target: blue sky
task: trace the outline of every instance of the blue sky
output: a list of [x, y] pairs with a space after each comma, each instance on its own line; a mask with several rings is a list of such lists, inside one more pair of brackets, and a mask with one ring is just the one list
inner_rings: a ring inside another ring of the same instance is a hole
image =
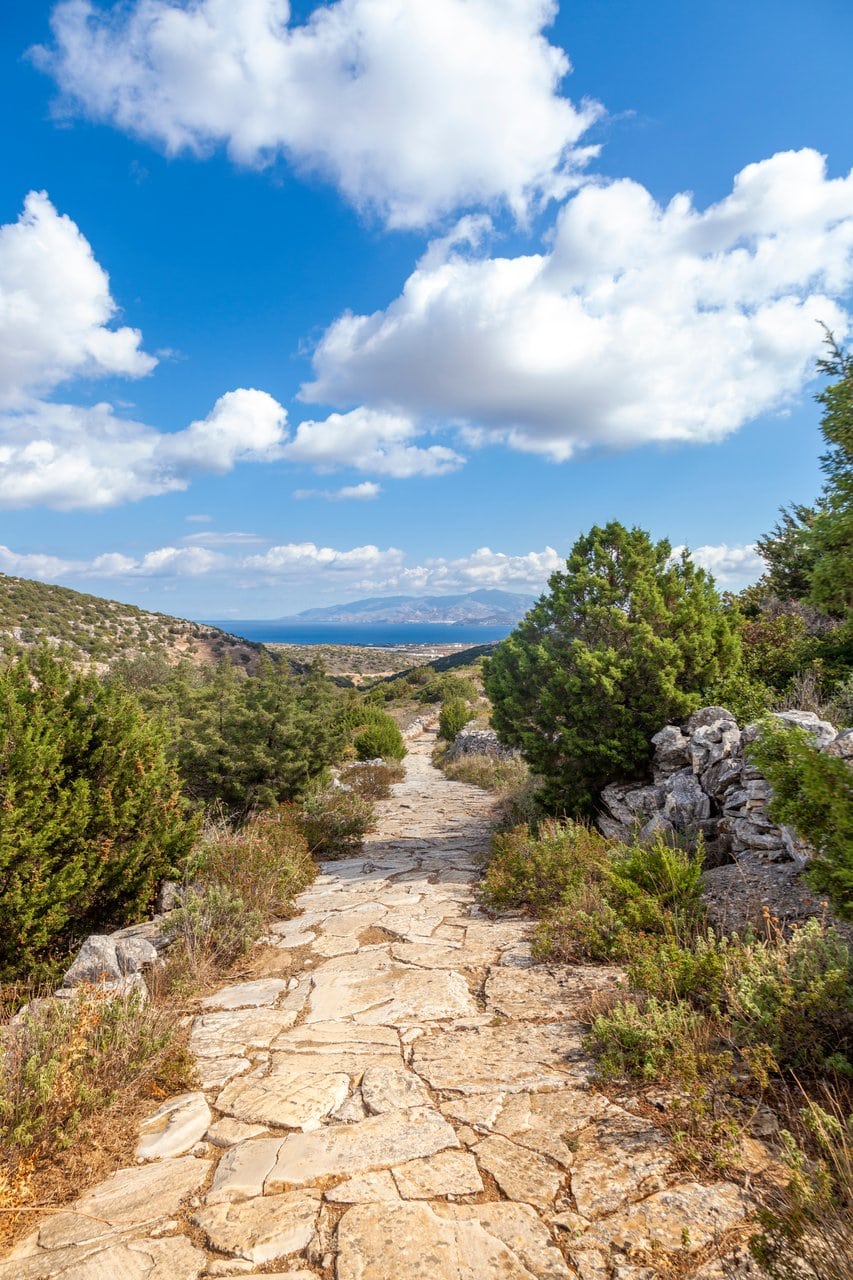
[[4, 129], [0, 168], [0, 569], [194, 617], [273, 617], [359, 595], [457, 591], [484, 585], [538, 591], [582, 530], [615, 517], [692, 548], [724, 586], [739, 586], [759, 571], [752, 546], [785, 501], [809, 501], [821, 486], [813, 369], [823, 321], [845, 336], [853, 275], [853, 93], [849, 73], [853, 12], [847, 0], [682, 3], [677, 0], [344, 0], [320, 7], [277, 0], [127, 0], [122, 4], [6, 0], [0, 12]]

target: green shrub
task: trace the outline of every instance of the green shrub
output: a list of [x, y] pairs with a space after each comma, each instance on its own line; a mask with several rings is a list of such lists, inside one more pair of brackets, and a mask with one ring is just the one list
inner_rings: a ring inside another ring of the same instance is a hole
[[503, 794], [520, 789], [528, 780], [528, 768], [524, 761], [517, 757], [502, 758], [488, 755], [466, 755], [453, 760], [441, 759], [438, 763], [447, 778], [479, 787], [485, 790]]
[[604, 891], [609, 903], [617, 912], [624, 928], [636, 932], [689, 937], [702, 915], [701, 901], [703, 858], [701, 843], [694, 852], [669, 845], [659, 833], [650, 842], [615, 846], [610, 860], [604, 867]]
[[718, 1011], [722, 999], [727, 967], [728, 942], [710, 934], [697, 936], [691, 945], [683, 945], [674, 939], [655, 937], [635, 937], [632, 941], [631, 955], [627, 968], [629, 986], [666, 1003], [685, 1000], [700, 1010]]
[[300, 824], [312, 855], [329, 859], [351, 856], [361, 847], [364, 837], [374, 824], [373, 806], [368, 798], [354, 791], [339, 787], [311, 793], [304, 799], [300, 812]]
[[398, 726], [392, 717], [380, 711], [374, 711], [372, 721], [366, 724], [354, 738], [353, 743], [358, 759], [362, 761], [377, 759], [401, 760], [407, 754], [405, 744]]
[[443, 703], [455, 698], [467, 702], [475, 702], [479, 696], [479, 691], [474, 681], [466, 677], [443, 672], [420, 686], [417, 690], [417, 699], [424, 703]]
[[606, 1077], [631, 1076], [646, 1080], [677, 1078], [683, 1080], [695, 1078], [703, 1054], [708, 1048], [707, 1026], [701, 1016], [684, 1003], [667, 1004], [651, 997], [642, 1003], [632, 1000], [618, 1001], [610, 1012], [599, 1014], [594, 1020], [586, 1042], [597, 1058], [599, 1071]]
[[316, 872], [301, 825], [298, 808], [294, 805], [282, 805], [278, 809], [258, 815], [236, 831], [225, 822], [208, 827], [196, 851], [194, 876], [203, 883], [224, 886], [239, 896], [250, 913], [258, 913], [263, 922], [291, 910], [294, 896], [313, 880]]
[[570, 891], [579, 889], [587, 879], [600, 880], [601, 866], [608, 856], [608, 842], [593, 829], [581, 823], [545, 820], [535, 836], [526, 825], [494, 835], [482, 892], [488, 904], [500, 908], [523, 907], [540, 914], [555, 908]]
[[340, 773], [339, 780], [345, 786], [370, 800], [384, 799], [390, 797], [392, 785], [403, 780], [406, 771], [400, 763], [378, 763], [371, 761], [348, 764]]
[[724, 999], [734, 1041], [743, 1046], [769, 1045], [778, 1069], [805, 1072], [837, 1070], [853, 1076], [853, 954], [838, 933], [813, 918], [787, 940], [749, 944], [730, 949], [724, 982]]
[[827, 893], [840, 917], [853, 920], [853, 770], [842, 760], [819, 751], [802, 729], [769, 721], [763, 725], [761, 736], [747, 748], [749, 758], [765, 775], [774, 790], [768, 812], [777, 822], [791, 825], [800, 837], [814, 848], [817, 855], [809, 865], [808, 878], [817, 891]]
[[246, 904], [239, 892], [224, 884], [213, 882], [198, 887], [189, 887], [183, 892], [181, 904], [169, 917], [169, 934], [176, 946], [169, 959], [174, 973], [189, 977], [195, 985], [203, 985], [213, 972], [226, 968], [240, 955], [245, 953], [261, 934], [263, 922], [261, 911]]
[[728, 616], [710, 578], [684, 554], [673, 562], [669, 542], [653, 543], [646, 532], [613, 523], [595, 528], [575, 543], [565, 569], [552, 574], [547, 592], [484, 664], [485, 689], [493, 704], [492, 721], [503, 742], [521, 749], [532, 769], [544, 779], [543, 800], [554, 812], [591, 816], [601, 789], [614, 779], [641, 776], [651, 759], [650, 738], [663, 724], [679, 722], [700, 705], [702, 693], [739, 666], [740, 644], [735, 621]]
[[471, 711], [469, 705], [463, 698], [453, 697], [443, 703], [440, 710], [438, 736], [445, 741], [452, 742], [471, 717]]
[[69, 661], [39, 650], [0, 673], [0, 919], [0, 977], [15, 977], [66, 953], [80, 935], [136, 920], [146, 913], [159, 880], [180, 866], [196, 835], [174, 766], [168, 761], [165, 734], [157, 720], [147, 717], [134, 697], [116, 685], [103, 685], [94, 675], [76, 672]]

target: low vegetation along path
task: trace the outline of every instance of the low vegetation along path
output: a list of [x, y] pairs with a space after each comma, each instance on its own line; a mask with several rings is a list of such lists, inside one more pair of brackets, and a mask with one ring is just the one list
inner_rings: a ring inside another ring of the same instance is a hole
[[225, 988], [206, 999], [190, 1035], [204, 1090], [169, 1102], [142, 1126], [137, 1165], [117, 1171], [66, 1211], [49, 1216], [0, 1268], [2, 1280], [72, 1275], [75, 1280], [192, 1280], [202, 1276], [274, 1274], [300, 1280], [558, 1280], [649, 1280], [677, 1261], [681, 1276], [722, 1276], [706, 1252], [749, 1212], [740, 1190], [730, 1183], [700, 1186], [678, 1171], [662, 1133], [633, 1111], [594, 1092], [577, 1013], [592, 994], [618, 981], [614, 969], [532, 965], [525, 921], [517, 917], [489, 918], [477, 904], [477, 855], [487, 846], [490, 796], [446, 779], [429, 763], [434, 736], [425, 733], [411, 744], [406, 778], [380, 807], [379, 827], [358, 858], [328, 864], [298, 904], [302, 914], [272, 927], [282, 974]]

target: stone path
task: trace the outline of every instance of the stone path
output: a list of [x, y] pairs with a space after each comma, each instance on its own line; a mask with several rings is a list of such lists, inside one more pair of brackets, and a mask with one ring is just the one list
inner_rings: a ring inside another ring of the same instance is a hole
[[[328, 864], [299, 900], [300, 916], [273, 926], [269, 941], [292, 956], [293, 977], [271, 977], [225, 988], [205, 1000], [190, 1034], [204, 1090], [169, 1101], [142, 1125], [135, 1167], [119, 1170], [65, 1211], [50, 1217], [0, 1265], [0, 1280], [180, 1280], [261, 1273], [297, 1280], [638, 1280], [650, 1280], [741, 1221], [749, 1208], [735, 1184], [697, 1185], [679, 1173], [660, 1130], [593, 1091], [576, 1011], [592, 992], [610, 987], [619, 975], [607, 967], [553, 968], [531, 964], [526, 921], [509, 915], [492, 921], [476, 906], [476, 855], [487, 843], [490, 797], [477, 789], [449, 782], [428, 762], [435, 738], [425, 733], [410, 746], [406, 779], [380, 807], [380, 825], [358, 858]], [[709, 1279], [723, 1273], [696, 1260], [679, 1273]]]

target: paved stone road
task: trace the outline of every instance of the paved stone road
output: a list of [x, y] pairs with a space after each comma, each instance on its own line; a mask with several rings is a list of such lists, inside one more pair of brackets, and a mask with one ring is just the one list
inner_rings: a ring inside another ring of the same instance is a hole
[[[531, 964], [527, 923], [511, 916], [492, 921], [475, 905], [476, 855], [487, 843], [490, 797], [476, 789], [449, 782], [428, 763], [434, 737], [426, 733], [411, 745], [406, 779], [380, 807], [381, 824], [359, 857], [330, 864], [299, 900], [300, 916], [273, 926], [270, 941], [293, 955], [296, 978], [267, 978], [226, 988], [207, 998], [191, 1032], [203, 1090], [171, 1100], [143, 1124], [135, 1166], [121, 1170], [87, 1193], [68, 1211], [53, 1215], [0, 1266], [0, 1280], [195, 1280], [199, 1277], [264, 1273], [300, 1280], [556, 1280], [647, 1280], [666, 1271], [666, 1257], [700, 1249], [743, 1218], [748, 1206], [734, 1184], [697, 1185], [678, 1173], [660, 1130], [587, 1088], [591, 1069], [575, 1014], [591, 993], [617, 982], [616, 971], [603, 967], [551, 968]], [[637, 1257], [637, 1249], [663, 1259], [660, 1269]], [[697, 1262], [695, 1277], [722, 1274]]]

